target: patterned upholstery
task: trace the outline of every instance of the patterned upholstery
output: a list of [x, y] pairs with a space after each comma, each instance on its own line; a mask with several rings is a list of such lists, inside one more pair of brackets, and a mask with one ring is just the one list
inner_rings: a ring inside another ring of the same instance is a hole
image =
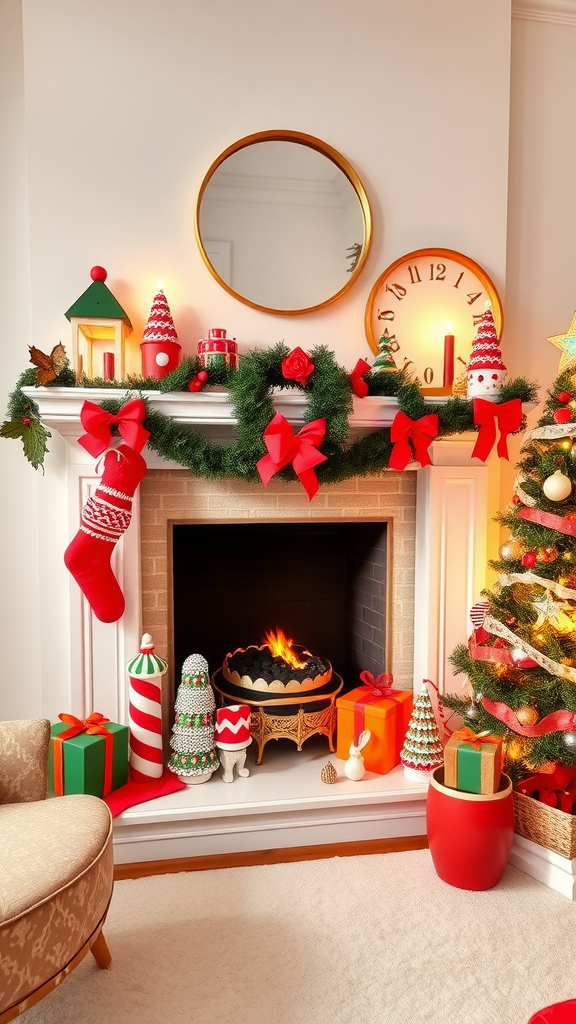
[[[113, 887], [112, 820], [106, 804], [97, 798], [85, 795], [68, 796], [46, 800], [38, 797], [38, 790], [46, 791], [46, 756], [50, 723], [38, 722], [0, 722], [0, 914], [0, 1012], [20, 1002], [59, 973], [91, 937], [105, 915]], [[14, 754], [13, 766], [19, 781], [10, 777], [10, 751]]]

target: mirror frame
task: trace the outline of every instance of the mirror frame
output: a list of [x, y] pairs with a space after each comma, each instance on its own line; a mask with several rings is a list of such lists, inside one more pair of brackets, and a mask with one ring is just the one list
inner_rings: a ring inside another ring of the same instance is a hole
[[[225, 291], [244, 304], [263, 312], [286, 316], [305, 314], [325, 307], [335, 301], [347, 291], [357, 279], [364, 265], [370, 248], [372, 236], [372, 217], [368, 197], [358, 175], [344, 157], [329, 145], [316, 137], [295, 131], [287, 130], [273, 130], [258, 132], [245, 137], [232, 144], [219, 155], [209, 168], [202, 182], [197, 199], [195, 214], [195, 230], [197, 243], [203, 260], [212, 275]], [[281, 141], [296, 142], [319, 152], [330, 159], [348, 179], [353, 188], [360, 203], [364, 225], [364, 242], [358, 263], [343, 286], [334, 294], [320, 303], [307, 307], [291, 309], [281, 309], [265, 306], [252, 301], [232, 289], [218, 274], [210, 262], [202, 241], [200, 230], [200, 208], [204, 193], [214, 173], [228, 157], [246, 147], [262, 141]]]

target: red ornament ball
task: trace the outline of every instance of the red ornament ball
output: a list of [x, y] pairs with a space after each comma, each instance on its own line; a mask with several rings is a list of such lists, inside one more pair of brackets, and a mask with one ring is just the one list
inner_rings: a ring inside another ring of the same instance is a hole
[[563, 407], [565, 408], [560, 408], [555, 411], [553, 416], [555, 423], [566, 423], [570, 421], [572, 417], [572, 413], [571, 409]]
[[202, 382], [195, 376], [190, 382], [188, 386], [189, 391], [193, 392], [197, 392], [201, 391], [202, 386]]
[[198, 372], [197, 376], [198, 380], [204, 383], [208, 380], [208, 374], [206, 370], [202, 370]]
[[99, 266], [95, 266], [90, 270], [90, 275], [93, 281], [98, 281], [105, 282], [107, 278], [107, 272], [104, 267]]
[[527, 568], [531, 568], [535, 566], [537, 560], [535, 552], [526, 552], [522, 558], [522, 565]]
[[515, 505], [517, 505], [521, 504], [521, 500], [519, 496], [515, 494], [512, 499], [512, 503]]
[[572, 394], [566, 390], [560, 392], [557, 396], [558, 401], [564, 404], [568, 403], [572, 398]]

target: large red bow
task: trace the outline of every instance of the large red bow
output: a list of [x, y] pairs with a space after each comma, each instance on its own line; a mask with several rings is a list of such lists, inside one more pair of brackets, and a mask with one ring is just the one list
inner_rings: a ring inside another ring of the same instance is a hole
[[438, 435], [438, 416], [434, 414], [428, 414], [415, 421], [411, 419], [403, 412], [399, 411], [396, 415], [391, 427], [390, 437], [394, 444], [389, 461], [389, 467], [396, 470], [403, 471], [412, 459], [412, 451], [409, 441], [411, 441], [414, 448], [415, 459], [423, 466], [431, 464], [428, 449], [432, 441]]
[[82, 425], [87, 433], [78, 439], [78, 443], [84, 447], [92, 456], [96, 457], [106, 450], [111, 440], [111, 426], [117, 425], [120, 434], [128, 446], [136, 451], [141, 452], [150, 435], [142, 424], [146, 412], [144, 402], [139, 398], [135, 398], [124, 405], [116, 416], [107, 412], [99, 406], [89, 401], [84, 401], [80, 415]]
[[325, 436], [326, 422], [323, 417], [305, 425], [296, 436], [292, 427], [281, 413], [276, 413], [264, 431], [263, 439], [269, 452], [257, 462], [256, 467], [265, 487], [276, 473], [291, 462], [295, 472], [311, 500], [317, 492], [319, 485], [313, 468], [328, 458], [317, 450]]
[[364, 359], [359, 359], [356, 365], [349, 375], [350, 380], [354, 394], [360, 398], [366, 397], [369, 389], [368, 383], [363, 379], [364, 375], [368, 373], [371, 368], [369, 364]]
[[508, 459], [507, 435], [519, 429], [522, 423], [523, 414], [521, 401], [518, 397], [502, 404], [497, 404], [481, 398], [475, 398], [473, 404], [474, 424], [481, 426], [472, 455], [485, 462], [496, 441], [496, 421], [500, 431], [500, 436], [497, 447], [499, 457]]

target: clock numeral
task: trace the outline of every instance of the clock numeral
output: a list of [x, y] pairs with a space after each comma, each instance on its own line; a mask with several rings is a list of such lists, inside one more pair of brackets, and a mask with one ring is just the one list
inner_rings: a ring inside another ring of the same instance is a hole
[[418, 268], [415, 266], [413, 267], [409, 265], [408, 268], [411, 280], [411, 284], [417, 283], [421, 282], [421, 280]]
[[408, 359], [406, 358], [408, 357], [404, 357], [404, 363], [402, 369], [405, 370], [409, 367], [407, 366], [413, 365], [413, 361]]
[[392, 292], [397, 299], [401, 300], [406, 294], [406, 288], [401, 285], [397, 284], [390, 285], [386, 285], [386, 291]]
[[423, 375], [425, 384], [432, 384], [434, 376], [434, 372], [431, 367], [427, 367], [424, 371]]
[[462, 356], [458, 356], [456, 361], [460, 361], [464, 366], [465, 367], [467, 367], [467, 363], [466, 361]]
[[468, 304], [471, 305], [479, 298], [480, 298], [482, 294], [481, 290], [480, 292], [472, 293], [468, 293], [467, 297], [468, 299]]
[[457, 289], [458, 288], [459, 284], [462, 279], [464, 275], [464, 271], [462, 271], [459, 276], [456, 282], [453, 287]]
[[429, 280], [435, 280], [444, 281], [446, 274], [446, 265], [442, 263], [435, 265], [432, 262], [430, 265], [430, 276]]
[[385, 310], [383, 311], [378, 311], [377, 318], [379, 320], [389, 321], [393, 321], [395, 317], [395, 312], [392, 310]]

